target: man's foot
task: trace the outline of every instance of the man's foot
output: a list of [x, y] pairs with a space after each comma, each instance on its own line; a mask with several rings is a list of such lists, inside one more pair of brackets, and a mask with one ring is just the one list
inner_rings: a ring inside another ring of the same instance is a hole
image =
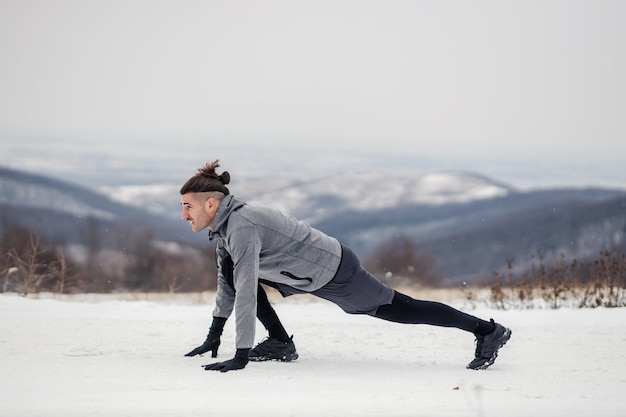
[[511, 330], [495, 322], [491, 318], [491, 321], [495, 327], [494, 331], [484, 336], [476, 335], [476, 345], [475, 358], [467, 366], [468, 369], [481, 370], [486, 369], [494, 363], [497, 357], [499, 349], [507, 343], [511, 336], [512, 332]]
[[299, 357], [293, 340], [293, 336], [286, 342], [282, 342], [276, 339], [271, 338], [267, 338], [252, 349], [249, 353], [249, 360], [256, 362], [274, 360], [286, 362], [295, 360]]

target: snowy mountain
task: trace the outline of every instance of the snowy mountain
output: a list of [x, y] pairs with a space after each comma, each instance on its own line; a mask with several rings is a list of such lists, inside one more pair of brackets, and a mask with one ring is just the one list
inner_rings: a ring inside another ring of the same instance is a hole
[[116, 202], [103, 193], [88, 189], [41, 175], [0, 168], [0, 232], [12, 227], [21, 226], [37, 231], [41, 236], [50, 240], [68, 243], [79, 243], [87, 228], [97, 226], [105, 244], [114, 240], [116, 233], [130, 234], [138, 230], [151, 230], [157, 239], [169, 241], [189, 240], [193, 243], [198, 243], [200, 239], [187, 236], [187, 230], [181, 221], [175, 222], [172, 218], [161, 216], [143, 208]]
[[[312, 224], [322, 222], [342, 212], [366, 212], [410, 205], [439, 206], [449, 204], [455, 204], [506, 196], [515, 190], [511, 187], [477, 174], [460, 172], [444, 172], [418, 176], [394, 176], [379, 172], [363, 172], [314, 179], [310, 181], [280, 179], [250, 179], [230, 187], [231, 192], [245, 199], [248, 203], [270, 206], [295, 216]], [[178, 209], [171, 210], [179, 202], [178, 192], [180, 185], [164, 184], [135, 186], [101, 186], [99, 190], [118, 202], [130, 205], [140, 204], [148, 206], [157, 213], [168, 215], [178, 215]]]
[[436, 255], [441, 267], [441, 272], [450, 277], [457, 277], [451, 282], [474, 281], [479, 278], [489, 278], [492, 270], [505, 271], [507, 261], [511, 260], [516, 273], [527, 271], [541, 258], [546, 265], [561, 263], [561, 256], [569, 266], [573, 260], [584, 261], [596, 259], [601, 252], [610, 251], [626, 254], [626, 195], [622, 192], [613, 193], [608, 190], [551, 190], [514, 194], [501, 199], [496, 199], [485, 205], [479, 204], [466, 206], [464, 227], [458, 226], [456, 230], [424, 237], [420, 240], [425, 250]]
[[0, 203], [4, 205], [34, 209], [53, 210], [80, 218], [89, 216], [103, 220], [111, 220], [127, 215], [129, 211], [128, 207], [115, 204], [103, 195], [68, 183], [57, 181], [53, 178], [0, 168]]
[[296, 183], [277, 190], [251, 196], [250, 202], [274, 207], [293, 214], [311, 223], [318, 223], [333, 217], [342, 212], [369, 212], [411, 205], [439, 206], [449, 204], [456, 204], [505, 196], [513, 190], [509, 187], [475, 174], [451, 172], [436, 173], [422, 176], [393, 176], [378, 172], [365, 172], [348, 174], [319, 179], [304, 183]]
[[[624, 248], [626, 240], [625, 191], [597, 188], [579, 189], [575, 188], [549, 189], [521, 192], [507, 185], [475, 173], [463, 172], [441, 172], [418, 176], [402, 176], [376, 172], [366, 172], [319, 178], [309, 181], [251, 179], [231, 186], [231, 190], [253, 204], [268, 205], [282, 210], [304, 220], [350, 245], [363, 259], [367, 259], [381, 246], [406, 237], [419, 243], [419, 250], [436, 258], [438, 270], [449, 283], [480, 280], [491, 276], [492, 271], [504, 269], [508, 260], [513, 260], [516, 270], [528, 269], [533, 258], [539, 253], [547, 261], [557, 261], [561, 255], [582, 260], [593, 257], [603, 250]], [[161, 210], [178, 190], [178, 186], [165, 186], [161, 184], [152, 188], [140, 187], [111, 188], [106, 190], [111, 196], [128, 203], [152, 198], [153, 207]], [[170, 209], [176, 216], [179, 211]]]
[[[230, 190], [252, 204], [268, 205], [287, 212], [340, 239], [366, 260], [380, 247], [407, 238], [418, 243], [419, 250], [433, 257], [441, 274], [449, 284], [488, 278], [493, 270], [505, 267], [507, 260], [514, 259], [517, 266], [524, 267], [539, 250], [548, 259], [556, 259], [561, 254], [583, 258], [595, 256], [601, 251], [614, 248], [626, 250], [626, 191], [599, 188], [577, 189], [551, 189], [520, 192], [511, 187], [480, 175], [466, 172], [444, 172], [418, 176], [394, 176], [378, 172], [365, 172], [318, 178], [310, 181], [279, 179], [252, 179], [231, 184]], [[180, 219], [179, 184], [164, 183], [136, 186], [102, 187], [97, 190], [89, 190], [42, 176], [0, 169], [0, 207], [2, 211], [1, 230], [14, 223], [24, 224], [58, 240], [67, 242], [78, 241], [88, 219], [97, 219], [103, 234], [115, 238], [111, 230], [151, 227], [160, 240], [206, 245], [206, 233], [192, 234]]]

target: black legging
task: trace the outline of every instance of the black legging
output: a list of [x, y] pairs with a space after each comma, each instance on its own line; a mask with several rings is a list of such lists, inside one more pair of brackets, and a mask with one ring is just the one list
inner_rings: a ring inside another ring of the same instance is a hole
[[257, 317], [264, 327], [268, 330], [272, 329], [272, 327], [281, 323], [275, 311], [269, 302], [267, 295], [263, 287], [258, 283], [257, 296]]
[[394, 290], [394, 296], [391, 304], [383, 305], [379, 307], [375, 314], [375, 317], [394, 322], [412, 324], [425, 324], [446, 327], [454, 327], [470, 332], [484, 335], [493, 331], [493, 324], [457, 310], [450, 306], [438, 302], [417, 300]]

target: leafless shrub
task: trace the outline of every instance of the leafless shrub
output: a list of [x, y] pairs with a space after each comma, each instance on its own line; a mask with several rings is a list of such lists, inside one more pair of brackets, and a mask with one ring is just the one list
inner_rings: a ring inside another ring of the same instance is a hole
[[28, 235], [26, 244], [21, 247], [15, 247], [10, 249], [5, 260], [11, 265], [10, 269], [17, 277], [15, 284], [19, 285], [19, 290], [23, 296], [38, 291], [46, 284], [54, 279], [53, 266], [53, 256], [48, 248], [42, 246], [38, 236], [31, 232]]
[[541, 305], [549, 308], [556, 309], [566, 306], [583, 308], [588, 307], [626, 307], [626, 255], [619, 255], [613, 252], [605, 251], [596, 259], [588, 262], [582, 262], [576, 259], [568, 263], [562, 254], [558, 263], [550, 265], [545, 264], [539, 252], [537, 259], [533, 258], [530, 272], [523, 275], [519, 280], [513, 274], [512, 261], [508, 261], [507, 283], [503, 283], [501, 273], [495, 272], [491, 285], [490, 305], [498, 309], [517, 308], [533, 308], [538, 306], [538, 300], [544, 301]]
[[203, 250], [180, 246], [166, 247], [154, 241], [149, 231], [136, 234], [130, 245], [125, 245], [116, 250], [94, 250], [94, 244], [84, 247], [88, 252], [82, 263], [75, 261], [59, 246], [44, 242], [33, 232], [24, 228], [14, 228], [0, 235], [0, 291], [5, 292], [18, 292], [25, 295], [46, 291], [58, 293], [75, 292], [109, 292], [130, 291], [153, 292], [191, 292], [212, 290], [216, 289], [216, 270], [214, 248]]
[[497, 271], [492, 272], [494, 276], [491, 288], [490, 301], [496, 308], [501, 309], [505, 309], [508, 307], [506, 302], [507, 298], [502, 281], [500, 275]]
[[626, 306], [626, 255], [618, 256], [610, 252], [604, 252], [590, 267], [592, 274], [592, 278], [583, 288], [582, 295], [579, 305], [581, 307], [622, 307]]

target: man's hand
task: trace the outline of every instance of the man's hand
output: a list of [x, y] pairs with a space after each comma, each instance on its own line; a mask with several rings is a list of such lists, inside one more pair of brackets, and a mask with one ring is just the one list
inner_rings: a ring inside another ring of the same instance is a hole
[[203, 365], [205, 370], [210, 370], [223, 372], [227, 372], [233, 370], [244, 369], [248, 362], [248, 357], [250, 349], [237, 349], [236, 353], [233, 359], [227, 361], [214, 363], [213, 364]]
[[189, 357], [203, 354], [209, 351], [212, 351], [212, 356], [213, 358], [217, 357], [217, 353], [220, 343], [220, 338], [222, 334], [223, 330], [225, 324], [227, 319], [219, 317], [214, 317], [206, 339], [202, 345], [197, 347], [185, 355]]
[[185, 356], [190, 357], [197, 355], [201, 355], [209, 351], [212, 351], [211, 357], [215, 358], [217, 355], [218, 349], [221, 342], [221, 335], [209, 332], [204, 343], [186, 354]]

